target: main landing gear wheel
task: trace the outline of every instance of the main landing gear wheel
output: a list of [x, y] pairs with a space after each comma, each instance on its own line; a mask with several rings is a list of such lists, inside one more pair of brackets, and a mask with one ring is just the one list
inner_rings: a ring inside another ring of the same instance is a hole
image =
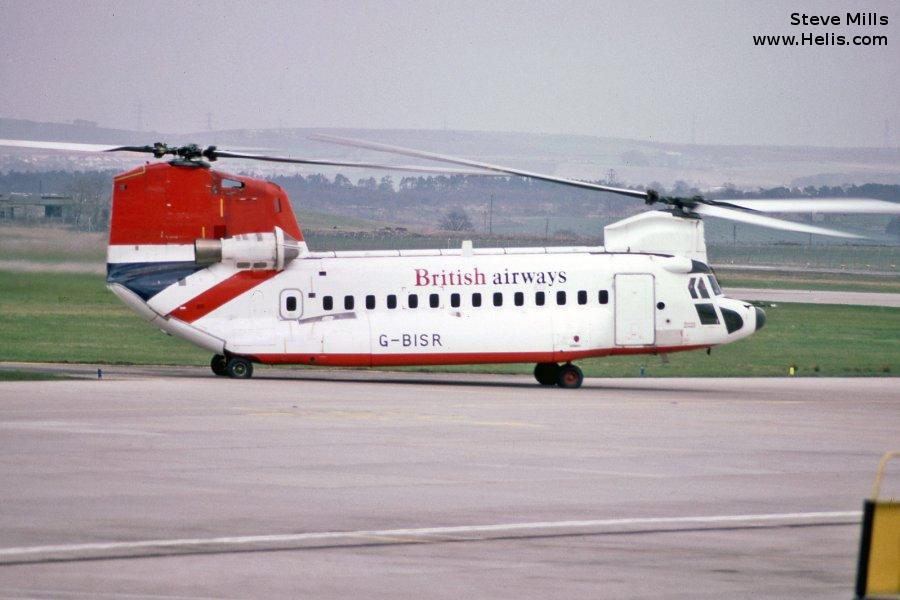
[[582, 386], [584, 376], [582, 370], [577, 366], [569, 363], [561, 367], [558, 374], [557, 383], [561, 388], [568, 389], [576, 389]]
[[211, 369], [215, 375], [220, 376], [224, 376], [228, 375], [227, 368], [227, 360], [225, 356], [221, 355], [214, 355], [210, 363]]
[[233, 357], [227, 361], [226, 370], [227, 368], [227, 375], [232, 378], [247, 379], [252, 376], [253, 368], [251, 363], [246, 359], [238, 357]]
[[540, 385], [547, 386], [557, 385], [560, 367], [557, 363], [548, 362], [550, 363], [538, 363], [535, 367], [534, 372], [534, 376]]

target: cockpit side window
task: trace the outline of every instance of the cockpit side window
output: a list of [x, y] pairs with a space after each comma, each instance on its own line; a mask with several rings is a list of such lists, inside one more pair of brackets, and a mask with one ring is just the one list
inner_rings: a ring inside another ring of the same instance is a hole
[[706, 299], [710, 299], [710, 296], [703, 278], [698, 276], [697, 281], [697, 287], [700, 294], [702, 298]]
[[688, 288], [692, 299], [697, 299], [698, 297], [695, 286], [696, 282], [696, 278], [691, 277], [689, 280]]
[[715, 276], [711, 274], [707, 277], [709, 277], [710, 288], [715, 296], [720, 296], [725, 295], [721, 288]]
[[719, 323], [718, 318], [714, 304], [700, 303], [695, 305], [698, 316], [702, 325], [714, 325]]

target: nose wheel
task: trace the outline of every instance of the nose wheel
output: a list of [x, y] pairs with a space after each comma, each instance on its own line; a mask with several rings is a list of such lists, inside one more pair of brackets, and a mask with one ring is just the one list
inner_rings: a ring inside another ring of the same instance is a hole
[[534, 373], [535, 379], [543, 386], [551, 386], [555, 385], [565, 389], [575, 389], [581, 387], [583, 380], [583, 372], [578, 366], [568, 363], [561, 365], [552, 363], [539, 363], [535, 366]]
[[576, 389], [581, 387], [584, 378], [582, 370], [578, 366], [568, 363], [561, 367], [558, 375], [557, 382], [560, 388], [569, 389]]

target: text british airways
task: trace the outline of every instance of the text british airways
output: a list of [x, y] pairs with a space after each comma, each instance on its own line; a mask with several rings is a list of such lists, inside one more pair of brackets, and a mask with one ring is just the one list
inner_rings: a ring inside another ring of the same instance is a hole
[[478, 286], [487, 285], [488, 281], [494, 285], [516, 285], [529, 284], [554, 286], [554, 284], [567, 282], [566, 271], [512, 271], [505, 269], [501, 272], [495, 272], [489, 276], [476, 268], [471, 270], [442, 270], [438, 272], [431, 272], [426, 269], [415, 269], [415, 286], [435, 286], [439, 287], [452, 286]]

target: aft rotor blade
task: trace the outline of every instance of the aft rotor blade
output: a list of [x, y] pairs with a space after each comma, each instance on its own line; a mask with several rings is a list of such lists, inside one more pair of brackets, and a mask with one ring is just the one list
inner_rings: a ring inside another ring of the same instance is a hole
[[497, 173], [464, 169], [456, 169], [437, 166], [395, 165], [365, 162], [341, 161], [326, 159], [310, 159], [274, 156], [226, 151], [216, 149], [213, 154], [218, 158], [230, 158], [256, 160], [270, 162], [297, 164], [377, 169], [455, 175], [490, 176], [496, 177]]
[[648, 193], [645, 191], [613, 187], [539, 173], [456, 157], [362, 140], [344, 138], [323, 134], [313, 134], [310, 139], [341, 145], [418, 158], [422, 158], [459, 165], [473, 167], [506, 174], [519, 176], [576, 187], [619, 194], [644, 200], [648, 199]]
[[720, 205], [734, 206], [760, 212], [791, 213], [818, 213], [871, 214], [900, 214], [900, 203], [868, 198], [842, 198], [824, 199], [802, 198], [786, 198], [782, 199], [719, 199], [710, 202]]
[[[366, 162], [338, 161], [323, 159], [309, 159], [274, 156], [220, 150], [212, 148], [201, 155], [214, 161], [217, 158], [230, 158], [283, 163], [392, 170], [422, 173], [457, 175], [486, 176], [496, 177], [498, 173], [465, 169], [456, 169], [438, 166], [392, 165]], [[62, 142], [0, 139], [0, 146], [20, 148], [83, 152], [115, 152], [122, 151], [144, 153], [154, 153], [155, 146], [127, 146]], [[165, 147], [167, 154], [175, 154], [178, 148], [169, 149]]]
[[804, 233], [809, 233], [846, 238], [865, 238], [862, 236], [842, 231], [779, 219], [759, 214], [708, 204], [698, 204], [690, 208], [691, 212], [704, 216], [716, 217], [775, 229]]

